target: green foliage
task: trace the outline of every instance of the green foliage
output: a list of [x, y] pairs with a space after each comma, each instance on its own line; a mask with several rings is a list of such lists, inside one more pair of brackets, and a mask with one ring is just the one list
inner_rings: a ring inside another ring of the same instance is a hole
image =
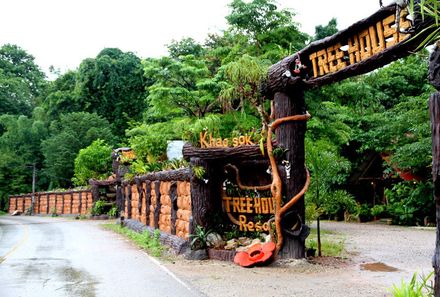
[[333, 217], [344, 210], [352, 211], [354, 206], [354, 198], [344, 190], [339, 190], [335, 187], [344, 183], [350, 169], [350, 162], [339, 155], [335, 146], [328, 142], [322, 140], [314, 142], [306, 140], [306, 162], [312, 177], [312, 181], [309, 190], [306, 194], [306, 199], [307, 203], [313, 203], [321, 212]]
[[314, 40], [320, 40], [325, 38], [326, 37], [331, 36], [338, 32], [337, 23], [337, 22], [336, 18], [332, 18], [327, 25], [323, 26], [324, 25], [319, 25], [315, 27], [315, 33]]
[[179, 41], [174, 40], [173, 39], [169, 45], [167, 45], [167, 46], [169, 54], [171, 58], [177, 59], [182, 56], [185, 56], [192, 55], [195, 57], [201, 57], [204, 52], [204, 48], [199, 44], [192, 38], [184, 38]]
[[193, 165], [192, 170], [194, 174], [199, 180], [203, 179], [206, 172], [204, 167], [200, 166], [194, 166]]
[[80, 150], [74, 162], [74, 176], [72, 180], [77, 186], [82, 185], [88, 185], [89, 179], [106, 179], [112, 172], [112, 159], [111, 157], [112, 149], [110, 146], [106, 145], [104, 141], [100, 139], [94, 141], [91, 145], [85, 148]]
[[224, 65], [220, 70], [220, 74], [223, 74], [227, 83], [223, 85], [219, 98], [220, 98], [223, 111], [229, 112], [230, 111], [240, 109], [243, 113], [247, 104], [258, 112], [261, 118], [261, 122], [267, 125], [269, 120], [269, 116], [264, 109], [264, 102], [260, 92], [260, 84], [267, 75], [268, 63], [257, 58], [248, 55], [244, 55], [236, 61]]
[[[321, 242], [322, 255], [330, 257], [345, 257], [347, 253], [345, 249], [345, 239], [343, 235], [330, 233], [325, 230], [320, 231], [325, 235], [326, 235], [325, 239], [322, 239]], [[317, 230], [313, 228], [310, 235], [306, 240], [306, 247], [311, 248], [317, 249]]]
[[207, 246], [207, 238], [210, 233], [212, 233], [212, 230], [207, 230], [201, 226], [200, 225], [196, 225], [195, 227], [194, 234], [190, 234], [189, 236], [191, 240], [191, 248], [194, 249], [205, 249]]
[[164, 160], [166, 155], [167, 141], [177, 139], [181, 139], [185, 129], [192, 121], [191, 119], [183, 118], [177, 118], [168, 122], [162, 122], [149, 125], [145, 124], [140, 125], [128, 131], [127, 132], [129, 146], [136, 152], [137, 160], [141, 162], [140, 164], [154, 163], [161, 160]]
[[[4, 115], [0, 115], [0, 209], [6, 209], [6, 205], [8, 200], [8, 195], [22, 193], [29, 193], [32, 189], [32, 173], [34, 164], [37, 171], [37, 176], [41, 176], [40, 171], [43, 165], [43, 157], [40, 150], [41, 141], [47, 136], [47, 128], [44, 122], [40, 120], [39, 113], [37, 108], [32, 118], [24, 116]], [[44, 186], [44, 178], [38, 178], [36, 186], [37, 190]]]
[[109, 128], [109, 124], [106, 120], [95, 114], [91, 114], [82, 112], [61, 115], [59, 120], [53, 121], [50, 127], [50, 136], [41, 143], [41, 149], [45, 159], [44, 161], [45, 165], [44, 173], [48, 176], [51, 182], [50, 188], [59, 187], [67, 188], [71, 186], [71, 179], [74, 173], [74, 160], [81, 149], [87, 147], [95, 140], [100, 139], [110, 144], [114, 144], [114, 136]]
[[106, 213], [105, 210], [106, 206], [106, 202], [103, 200], [99, 200], [94, 203], [92, 208], [91, 211], [91, 215], [96, 216], [98, 216]]
[[429, 182], [423, 182], [417, 183], [405, 181], [396, 184], [390, 189], [385, 189], [385, 195], [388, 200], [388, 205], [387, 210], [392, 217], [395, 224], [408, 225], [423, 224], [423, 219], [427, 216], [432, 222], [435, 217], [435, 205], [432, 196], [433, 185]]
[[370, 212], [373, 217], [379, 217], [384, 214], [386, 210], [386, 206], [384, 205], [375, 204], [370, 210]]
[[226, 18], [228, 22], [234, 29], [254, 37], [255, 39], [259, 34], [290, 24], [294, 14], [290, 11], [284, 10], [279, 11], [274, 1], [270, 0], [254, 0], [247, 2], [240, 0], [234, 0], [229, 5], [231, 12]]
[[55, 80], [49, 83], [47, 94], [43, 101], [41, 105], [45, 110], [50, 119], [53, 120], [57, 119], [61, 114], [84, 111], [80, 103], [77, 92], [75, 89], [77, 78], [77, 72], [73, 71], [69, 71], [64, 74], [60, 76]]
[[150, 120], [180, 116], [188, 116], [201, 117], [213, 110], [216, 106], [216, 95], [219, 90], [218, 84], [213, 80], [205, 62], [197, 59], [192, 55], [182, 56], [178, 60], [167, 57], [159, 59], [148, 59], [144, 61], [144, 76], [155, 81], [148, 89], [149, 93], [147, 101], [151, 108], [149, 111], [146, 119]]
[[105, 228], [111, 230], [124, 236], [133, 241], [136, 245], [145, 250], [151, 255], [155, 257], [161, 257], [166, 249], [161, 244], [159, 240], [160, 235], [160, 231], [156, 229], [153, 234], [153, 237], [149, 231], [145, 231], [142, 233], [138, 233], [129, 229], [116, 224], [107, 224], [102, 226]]
[[16, 45], [6, 44], [0, 47], [0, 114], [30, 115], [33, 109], [36, 105], [41, 95], [43, 95], [46, 87], [45, 75], [34, 62], [34, 57]]
[[136, 55], [130, 52], [124, 52], [115, 48], [105, 48], [94, 59], [90, 58], [83, 60], [78, 70], [75, 88], [75, 92], [77, 92], [77, 101], [82, 110], [92, 113], [95, 113], [108, 120], [111, 124], [111, 129], [114, 135], [122, 137], [125, 131], [128, 127], [128, 122], [134, 120], [140, 120], [142, 116], [145, 96], [145, 81], [141, 61]]
[[434, 290], [431, 278], [434, 274], [434, 271], [433, 271], [427, 275], [423, 275], [419, 276], [420, 280], [417, 279], [418, 275], [417, 273], [414, 273], [410, 281], [406, 282], [402, 279], [400, 287], [394, 283], [392, 289], [389, 290], [391, 294], [395, 297], [427, 297], [434, 296]]
[[117, 217], [118, 215], [118, 208], [116, 206], [112, 206], [112, 207], [107, 213], [108, 216], [111, 217]]

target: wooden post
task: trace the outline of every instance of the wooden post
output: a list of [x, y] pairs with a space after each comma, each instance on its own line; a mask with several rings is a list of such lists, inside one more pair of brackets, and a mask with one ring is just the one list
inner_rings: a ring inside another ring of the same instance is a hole
[[151, 181], [147, 180], [144, 182], [146, 183], [145, 198], [145, 206], [146, 221], [146, 225], [149, 226], [150, 224], [150, 214], [151, 196]]
[[61, 199], [62, 201], [61, 214], [65, 214], [65, 195], [64, 191], [61, 195], [62, 198]]
[[93, 183], [92, 186], [91, 190], [92, 194], [92, 201], [95, 202], [99, 200], [100, 200], [100, 198], [99, 185], [95, 183]]
[[161, 198], [160, 187], [161, 181], [155, 181], [156, 202], [156, 206], [154, 212], [154, 223], [155, 229], [159, 229], [159, 222], [161, 205], [160, 196]]
[[433, 265], [435, 272], [435, 287], [434, 285], [435, 296], [440, 296], [440, 177], [440, 109], [440, 93], [438, 92], [431, 95], [430, 100], [430, 114], [431, 118], [432, 138], [432, 142], [433, 164], [432, 169], [434, 188], [434, 197], [436, 204], [436, 223], [437, 227], [436, 236], [436, 244], [435, 251], [433, 259]]
[[49, 213], [49, 200], [50, 200], [49, 196], [49, 192], [47, 192], [46, 195], [46, 202], [47, 200], [46, 209], [46, 215], [50, 214]]
[[174, 182], [171, 182], [170, 192], [169, 193], [171, 201], [171, 233], [172, 235], [176, 235], [176, 229], [177, 211], [178, 207], [177, 206], [177, 196], [178, 198], [177, 191], [177, 181], [172, 181]]
[[[440, 92], [437, 92], [431, 95], [429, 103], [432, 135], [432, 173], [434, 188], [434, 197], [436, 205], [436, 244], [435, 251], [432, 262], [435, 272], [434, 281], [435, 279], [434, 292], [436, 297], [440, 297], [440, 177], [440, 102]], [[438, 46], [436, 46], [430, 57], [429, 72], [429, 82], [438, 90], [440, 90], [440, 50]]]
[[127, 184], [126, 188], [127, 192], [126, 200], [127, 206], [127, 213], [126, 215], [128, 219], [131, 219], [132, 217], [132, 203], [131, 188], [131, 184]]
[[[82, 213], [82, 192], [83, 191], [79, 192], [78, 201], [78, 214], [81, 215]], [[87, 195], [86, 196], [87, 198]]]
[[142, 185], [142, 181], [138, 179], [135, 179], [136, 186], [138, 193], [138, 210], [137, 208], [138, 214], [138, 220], [142, 221], [141, 220], [142, 214], [142, 202], [144, 195], [143, 187]]
[[[289, 199], [301, 191], [306, 180], [306, 175], [304, 166], [305, 162], [304, 140], [306, 129], [306, 125], [305, 121], [295, 121], [282, 124], [276, 131], [278, 146], [288, 150], [284, 159], [291, 164], [290, 179], [287, 179], [285, 170], [280, 172], [283, 182], [283, 196]], [[305, 114], [304, 92], [301, 87], [289, 89], [289, 94], [278, 92], [274, 94], [275, 112], [275, 119], [301, 114]], [[297, 237], [284, 236], [284, 244], [279, 254], [281, 258], [305, 258], [305, 242]], [[302, 197], [299, 202], [295, 204], [292, 210], [297, 212], [304, 223], [305, 211], [304, 200]]]
[[[221, 188], [216, 185], [214, 174], [212, 174], [213, 166], [206, 161], [196, 157], [192, 157], [190, 160], [191, 168], [198, 167], [203, 167], [205, 171], [205, 176], [201, 179], [197, 178], [193, 172], [190, 179], [191, 185], [192, 213], [192, 220], [191, 224], [199, 225], [205, 228], [211, 227], [212, 223], [212, 214], [215, 213], [215, 205], [216, 199], [215, 195], [219, 195]], [[220, 197], [216, 197], [220, 204], [221, 202]], [[194, 230], [195, 226], [191, 226], [190, 229]]]

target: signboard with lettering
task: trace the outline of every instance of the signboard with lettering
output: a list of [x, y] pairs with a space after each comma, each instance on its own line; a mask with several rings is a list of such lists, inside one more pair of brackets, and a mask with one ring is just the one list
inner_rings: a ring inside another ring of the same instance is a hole
[[331, 43], [324, 45], [321, 49], [317, 49], [309, 55], [309, 62], [312, 66], [313, 74], [314, 78], [332, 73], [367, 59], [389, 48], [406, 39], [410, 35], [401, 33], [410, 28], [411, 22], [406, 18], [408, 14], [407, 10], [403, 10], [401, 14], [400, 23], [400, 32], [397, 31], [396, 21], [396, 17], [394, 13], [379, 20], [371, 24], [367, 24], [349, 37], [337, 42]]
[[270, 227], [268, 222], [270, 218], [274, 216], [275, 211], [274, 206], [275, 201], [271, 194], [270, 190], [263, 191], [251, 190], [243, 190], [237, 185], [227, 180], [225, 180], [222, 197], [222, 208], [232, 223], [238, 226], [240, 231], [259, 232], [269, 232]]
[[400, 58], [410, 55], [418, 46], [433, 30], [429, 29], [429, 20], [422, 20], [419, 12], [415, 12], [413, 16], [409, 16], [407, 8], [403, 9], [400, 14], [396, 13], [396, 4], [382, 8], [372, 15], [329, 37], [313, 42], [303, 49], [273, 65], [269, 70], [268, 77], [263, 93], [270, 99], [277, 92], [283, 92], [287, 87], [292, 86], [300, 82], [303, 88], [312, 87], [318, 87], [372, 71]]
[[200, 140], [199, 140], [201, 149], [202, 148], [223, 147], [235, 147], [245, 145], [254, 145], [254, 144], [251, 139], [251, 136], [246, 134], [247, 135], [231, 138], [232, 139], [226, 138], [220, 138], [213, 137], [212, 133], [207, 134], [209, 133], [206, 131], [204, 133], [200, 132]]

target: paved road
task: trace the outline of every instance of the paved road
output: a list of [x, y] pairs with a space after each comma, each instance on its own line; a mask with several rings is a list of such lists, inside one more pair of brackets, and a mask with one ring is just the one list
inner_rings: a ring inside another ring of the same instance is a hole
[[33, 217], [21, 217], [1, 216], [0, 221], [0, 296], [4, 297], [63, 296], [77, 296], [86, 297], [103, 296], [107, 297], [116, 296], [199, 296], [199, 294], [149, 258], [144, 252], [140, 251], [118, 235], [101, 229], [96, 222], [76, 221], [68, 219]]

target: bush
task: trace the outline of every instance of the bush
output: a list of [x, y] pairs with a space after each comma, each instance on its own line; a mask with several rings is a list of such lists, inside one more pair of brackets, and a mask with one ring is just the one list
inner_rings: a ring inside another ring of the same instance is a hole
[[394, 223], [402, 225], [410, 225], [423, 224], [424, 218], [429, 217], [432, 222], [435, 217], [435, 208], [434, 201], [432, 198], [432, 193], [433, 187], [431, 182], [424, 182], [416, 183], [408, 181], [404, 181], [396, 184], [390, 189], [385, 189], [385, 194], [388, 199], [389, 204], [388, 205], [387, 210], [393, 218]]
[[106, 207], [105, 201], [101, 200], [99, 200], [95, 202], [92, 208], [91, 213], [93, 216], [97, 216], [105, 213], [105, 205]]
[[84, 185], [88, 185], [88, 181], [92, 178], [97, 179], [104, 179], [111, 175], [112, 171], [112, 160], [111, 156], [112, 148], [106, 144], [103, 140], [98, 139], [94, 141], [91, 145], [85, 148], [80, 150], [75, 160], [74, 165], [74, 176], [72, 180], [77, 186]]

